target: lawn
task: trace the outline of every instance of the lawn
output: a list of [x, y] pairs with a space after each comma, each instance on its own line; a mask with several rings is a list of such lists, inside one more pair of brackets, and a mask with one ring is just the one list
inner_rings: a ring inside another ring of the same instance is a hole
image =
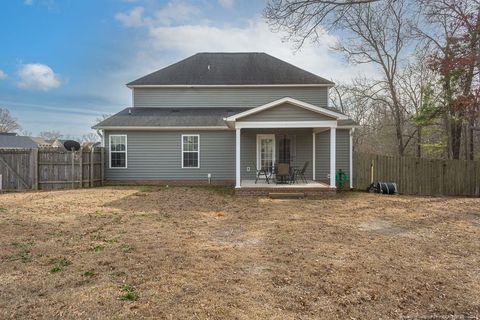
[[235, 197], [229, 189], [191, 188], [124, 187], [48, 192], [14, 193], [0, 195], [0, 318], [64, 318], [77, 319], [91, 318], [240, 319], [386, 319], [413, 318], [468, 319], [480, 316], [480, 198], [428, 198], [405, 196], [385, 196], [360, 193], [345, 193], [316, 200], [277, 200]]

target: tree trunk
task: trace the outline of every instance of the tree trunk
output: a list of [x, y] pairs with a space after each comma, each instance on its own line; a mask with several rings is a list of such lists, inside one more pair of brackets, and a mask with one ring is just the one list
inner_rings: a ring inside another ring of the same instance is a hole
[[475, 143], [474, 142], [475, 133], [474, 130], [475, 123], [474, 119], [471, 119], [469, 122], [469, 158], [467, 159], [472, 160], [474, 160], [475, 151], [474, 148]]
[[421, 126], [417, 126], [417, 141], [416, 156], [417, 158], [421, 158], [422, 156], [421, 144], [422, 142], [422, 128]]
[[451, 119], [450, 127], [451, 137], [451, 148], [452, 158], [457, 160], [460, 159], [461, 137], [462, 139], [462, 124], [461, 120], [455, 119]]

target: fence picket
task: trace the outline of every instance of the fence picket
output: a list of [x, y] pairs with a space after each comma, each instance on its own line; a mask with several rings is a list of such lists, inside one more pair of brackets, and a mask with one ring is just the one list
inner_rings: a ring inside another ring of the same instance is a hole
[[370, 164], [374, 163], [374, 181], [387, 181], [396, 182], [400, 193], [405, 194], [432, 195], [480, 196], [480, 161], [422, 159], [411, 157], [395, 157], [372, 154], [354, 153], [354, 168], [353, 177], [354, 187], [358, 189], [365, 189], [370, 183]]
[[0, 175], [2, 175], [2, 190], [51, 189], [61, 189], [79, 186], [99, 186], [103, 184], [103, 169], [104, 165], [103, 148], [96, 148], [87, 152], [77, 152], [75, 156], [68, 151], [55, 149], [0, 149]]

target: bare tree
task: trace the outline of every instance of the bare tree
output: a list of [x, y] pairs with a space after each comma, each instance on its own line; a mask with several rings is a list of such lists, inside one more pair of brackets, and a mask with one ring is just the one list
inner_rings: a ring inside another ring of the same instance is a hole
[[407, 138], [415, 136], [416, 144], [415, 153], [417, 157], [422, 157], [423, 133], [424, 128], [435, 124], [442, 111], [439, 107], [440, 95], [441, 94], [436, 85], [438, 78], [425, 62], [426, 56], [421, 52], [417, 52], [417, 55], [400, 71], [397, 85], [399, 89], [399, 94], [401, 101], [401, 105], [404, 106], [407, 117], [414, 129]]
[[13, 132], [13, 131], [21, 129], [21, 128], [17, 121], [10, 113], [8, 109], [4, 108], [0, 108], [0, 132], [4, 133], [7, 132]]
[[96, 118], [95, 120], [95, 124], [97, 124], [103, 121], [112, 116], [111, 114], [102, 114], [102, 115]]
[[420, 11], [430, 28], [417, 29], [418, 34], [424, 38], [428, 49], [431, 51], [431, 66], [441, 77], [444, 95], [444, 118], [446, 130], [448, 134], [448, 146], [449, 156], [459, 160], [462, 142], [462, 127], [470, 128], [470, 142], [465, 144], [465, 155], [469, 144], [469, 158], [474, 159], [474, 133], [473, 128], [480, 112], [478, 102], [480, 98], [479, 76], [480, 56], [480, 0], [440, 0], [436, 1], [418, 0]]
[[59, 139], [64, 137], [64, 135], [58, 131], [43, 131], [39, 133], [39, 137], [46, 138], [44, 139], [54, 140]]
[[264, 14], [267, 19], [273, 27], [287, 30], [290, 35], [290, 40], [296, 40], [299, 49], [306, 39], [318, 40], [319, 35], [322, 27], [328, 30], [337, 27], [339, 22], [345, 17], [346, 13], [354, 7], [370, 3], [376, 2], [381, 0], [270, 0], [267, 4]]
[[91, 132], [87, 134], [84, 134], [80, 140], [80, 141], [85, 142], [99, 142], [100, 140], [100, 138], [97, 133]]
[[[372, 63], [380, 69], [381, 77], [372, 83], [369, 92], [369, 96], [376, 101], [382, 100], [383, 105], [388, 106], [395, 124], [396, 142], [398, 154], [403, 156], [408, 142], [404, 140], [405, 112], [400, 100], [397, 86], [399, 69], [404, 53], [405, 48], [409, 46], [412, 39], [411, 34], [411, 27], [413, 21], [407, 0], [385, 1], [325, 1], [308, 0], [301, 1], [271, 1], [267, 7], [266, 16], [272, 25], [286, 29], [292, 37], [300, 38], [298, 45], [302, 45], [306, 38], [317, 39], [320, 26], [329, 29], [334, 29], [342, 32], [342, 39], [335, 49], [345, 54], [349, 62], [356, 64]], [[384, 91], [388, 95], [383, 95]]]
[[398, 154], [403, 157], [409, 141], [404, 139], [405, 121], [405, 109], [401, 102], [398, 85], [400, 69], [405, 49], [410, 43], [411, 38], [411, 26], [412, 22], [408, 7], [405, 0], [399, 0], [392, 2], [384, 2], [353, 7], [338, 24], [346, 31], [347, 35], [344, 40], [339, 43], [336, 49], [345, 54], [349, 62], [356, 64], [370, 63], [378, 66], [381, 73], [381, 78], [373, 82], [371, 87], [374, 94], [370, 95], [372, 99], [379, 99], [380, 94], [382, 101], [389, 109], [394, 120]]
[[372, 132], [382, 130], [383, 125], [383, 121], [377, 121], [378, 119], [376, 111], [380, 110], [374, 101], [368, 99], [362, 94], [358, 94], [358, 86], [366, 86], [365, 84], [368, 80], [364, 78], [358, 78], [354, 80], [355, 86], [351, 84], [338, 84], [333, 88], [334, 92], [330, 96], [331, 105], [346, 114], [361, 126], [361, 130], [356, 130], [354, 134], [354, 146], [359, 149], [365, 151], [370, 149], [370, 144]]

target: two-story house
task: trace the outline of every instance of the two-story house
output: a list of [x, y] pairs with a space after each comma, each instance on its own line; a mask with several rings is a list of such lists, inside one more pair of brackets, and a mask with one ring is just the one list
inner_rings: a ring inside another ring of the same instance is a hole
[[[355, 123], [339, 110], [329, 107], [329, 89], [334, 86], [332, 82], [264, 53], [198, 53], [181, 61], [126, 84], [132, 91], [132, 106], [123, 110], [94, 126], [103, 137], [108, 163], [105, 176], [110, 183], [136, 183], [231, 184], [238, 188], [258, 186], [254, 183], [259, 169], [264, 169], [270, 175], [277, 164], [286, 163], [297, 171], [303, 169], [306, 180], [298, 180], [295, 186], [335, 188], [339, 168], [348, 175], [352, 172], [352, 133]], [[262, 185], [267, 186], [266, 181], [261, 180]]]

